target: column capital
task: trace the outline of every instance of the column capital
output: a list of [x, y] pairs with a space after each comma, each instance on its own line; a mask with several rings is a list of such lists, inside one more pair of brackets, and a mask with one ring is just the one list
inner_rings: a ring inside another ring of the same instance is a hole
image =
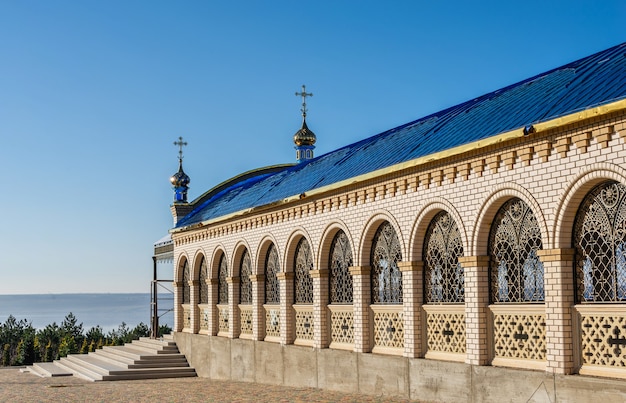
[[542, 249], [536, 251], [537, 255], [541, 260], [542, 262], [561, 261], [573, 261], [575, 252], [575, 249], [571, 248], [561, 248], [559, 249]]
[[401, 272], [417, 272], [422, 271], [424, 266], [424, 262], [422, 261], [403, 261], [397, 263], [398, 267], [399, 268]]
[[226, 280], [228, 284], [238, 284], [240, 281], [240, 277], [238, 276], [230, 276], [232, 277], [227, 277]]
[[263, 274], [253, 274], [249, 276], [251, 282], [257, 282], [255, 283], [264, 282], [265, 278], [265, 275]]
[[477, 256], [463, 256], [458, 258], [458, 262], [464, 267], [480, 267], [488, 265], [490, 257], [487, 255], [479, 255]]
[[218, 284], [218, 279], [216, 278], [206, 278], [206, 281], [208, 285]]
[[277, 273], [277, 278], [279, 281], [290, 280], [294, 278], [295, 276], [294, 272], [281, 272]]
[[371, 266], [351, 266], [350, 268], [349, 266], [349, 271], [352, 276], [361, 275], [369, 275], [371, 271]]
[[310, 270], [309, 273], [312, 279], [313, 278], [327, 278], [329, 275], [330, 271], [327, 269], [319, 269], [317, 270]]
[[191, 286], [198, 286], [200, 284], [199, 280], [190, 280], [189, 282], [188, 280], [188, 285]]
[[172, 282], [173, 287], [182, 287], [184, 283], [181, 281], [176, 281]]

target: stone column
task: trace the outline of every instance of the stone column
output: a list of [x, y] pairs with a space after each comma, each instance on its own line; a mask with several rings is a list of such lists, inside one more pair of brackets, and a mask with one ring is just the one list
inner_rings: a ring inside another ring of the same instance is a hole
[[241, 328], [240, 323], [240, 316], [238, 303], [240, 298], [239, 299], [240, 287], [239, 288], [240, 281], [240, 277], [228, 277], [227, 280], [228, 285], [229, 303], [229, 338], [238, 338], [240, 333]]
[[281, 344], [293, 344], [295, 337], [295, 317], [293, 308], [294, 294], [294, 272], [277, 272], [277, 278], [279, 282], [280, 294], [280, 330]]
[[199, 287], [200, 281], [196, 280], [189, 281], [190, 291], [190, 306], [191, 328], [191, 333], [198, 333], [200, 325], [200, 319], [198, 303], [199, 297]]
[[489, 280], [488, 276], [489, 256], [467, 256], [458, 258], [464, 270], [465, 286], [465, 306], [466, 328], [466, 358], [465, 363], [473, 365], [487, 365], [489, 358], [487, 342], [488, 338], [487, 329], [489, 294]]
[[181, 332], [183, 328], [183, 317], [184, 313], [182, 307], [182, 293], [183, 283], [176, 281], [172, 283], [173, 287], [174, 295], [174, 332]]
[[314, 326], [314, 348], [327, 348], [329, 344], [328, 325], [328, 313], [327, 306], [329, 299], [329, 269], [321, 269], [319, 270], [311, 270], [310, 274], [313, 281], [313, 304]]
[[550, 249], [548, 250], [538, 250], [537, 254], [543, 264], [544, 270], [545, 303], [546, 317], [546, 346], [547, 372], [558, 374], [574, 374], [573, 335], [573, 307], [575, 303], [574, 264], [574, 249]]
[[265, 337], [265, 311], [263, 305], [265, 301], [265, 274], [254, 274], [250, 276], [252, 288], [252, 309], [253, 331], [253, 340], [262, 341]]
[[355, 345], [354, 352], [371, 352], [370, 315], [371, 287], [370, 278], [371, 266], [354, 266], [350, 268], [350, 273], [353, 278], [353, 293], [354, 315], [354, 341]]
[[209, 307], [208, 334], [215, 336], [219, 332], [218, 313], [216, 304], [218, 300], [218, 279], [207, 279], [208, 287], [208, 296], [207, 296]]
[[403, 300], [404, 332], [404, 356], [411, 358], [421, 357], [423, 355], [422, 340], [421, 308], [423, 303], [423, 262], [419, 261], [413, 262], [398, 262], [398, 266], [402, 274]]

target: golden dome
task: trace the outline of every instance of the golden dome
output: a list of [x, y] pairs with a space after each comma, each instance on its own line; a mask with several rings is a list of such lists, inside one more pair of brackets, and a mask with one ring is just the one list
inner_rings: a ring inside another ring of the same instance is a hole
[[293, 139], [296, 146], [310, 146], [315, 144], [316, 140], [316, 135], [308, 128], [305, 120], [303, 120], [302, 126], [294, 135]]

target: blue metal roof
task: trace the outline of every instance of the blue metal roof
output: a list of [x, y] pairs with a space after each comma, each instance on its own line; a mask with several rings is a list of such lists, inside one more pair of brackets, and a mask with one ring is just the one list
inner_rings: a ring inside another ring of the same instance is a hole
[[494, 136], [505, 132], [625, 98], [626, 94], [626, 43], [624, 43], [553, 70], [422, 118], [328, 153], [306, 162], [286, 167], [273, 173], [260, 175], [237, 182], [199, 203], [188, 215], [178, 221], [176, 228], [184, 227], [239, 211], [269, 204], [331, 184], [400, 163]]

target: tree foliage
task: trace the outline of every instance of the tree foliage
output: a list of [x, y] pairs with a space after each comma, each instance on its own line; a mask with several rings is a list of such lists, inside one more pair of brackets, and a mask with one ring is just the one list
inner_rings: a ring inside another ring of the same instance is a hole
[[[107, 345], [121, 345], [136, 339], [149, 336], [149, 327], [142, 322], [132, 329], [124, 322], [116, 329], [112, 330], [106, 334], [100, 326], [93, 327], [85, 332], [82, 322], [78, 322], [77, 318], [70, 312], [58, 326], [55, 321], [41, 329], [33, 328], [32, 323], [24, 319], [18, 321], [14, 316], [10, 315], [5, 322], [0, 324], [1, 366], [28, 365], [38, 361], [49, 362], [68, 355], [79, 353], [84, 354]], [[159, 332], [164, 331], [168, 332], [172, 329], [166, 326], [161, 326]]]

